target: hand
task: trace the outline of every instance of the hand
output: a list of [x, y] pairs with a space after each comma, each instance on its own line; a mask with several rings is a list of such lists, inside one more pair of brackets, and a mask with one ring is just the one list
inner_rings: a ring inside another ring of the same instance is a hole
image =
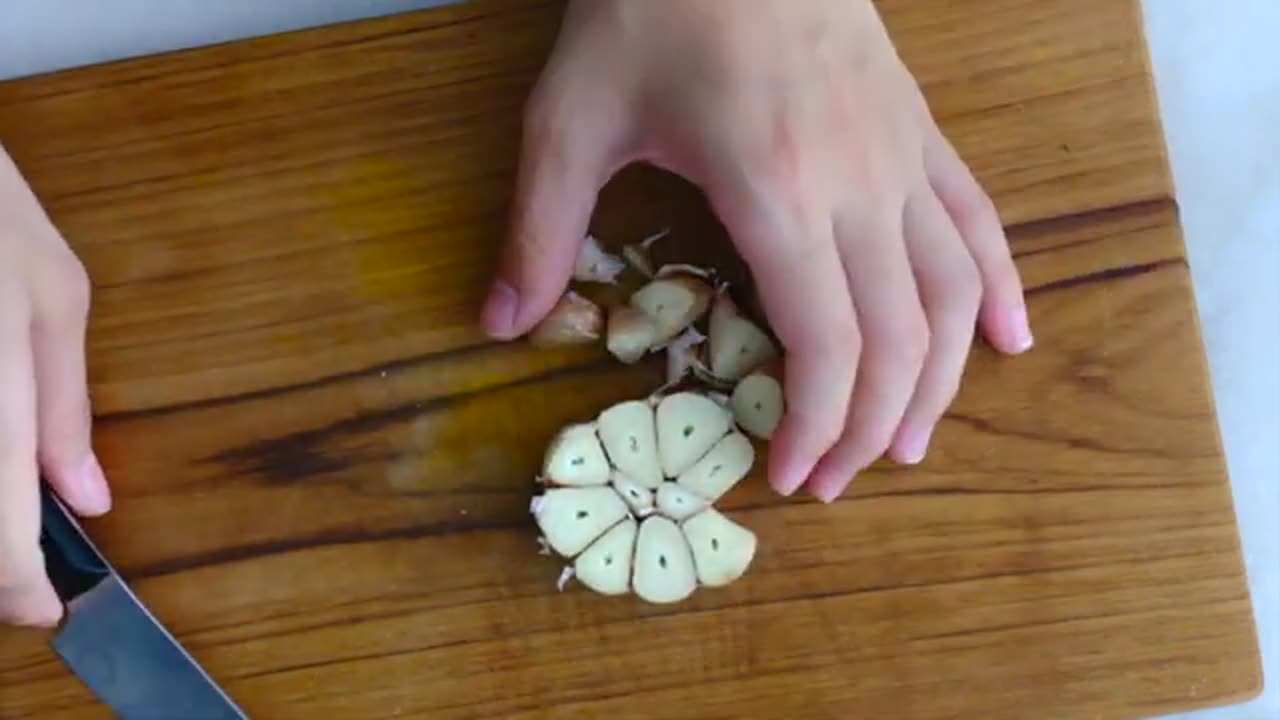
[[528, 104], [511, 240], [482, 318], [488, 331], [499, 339], [520, 336], [546, 315], [566, 286], [599, 191], [614, 172], [632, 161], [647, 161], [690, 179], [704, 190], [757, 282], [768, 319], [786, 350], [786, 415], [771, 444], [769, 481], [786, 495], [804, 485], [824, 502], [834, 500], [857, 473], [886, 453], [903, 464], [922, 460], [935, 425], [957, 391], [977, 323], [996, 349], [1019, 353], [1032, 346], [1020, 281], [993, 204], [935, 124], [915, 81], [899, 58], [870, 0], [755, 0], [747, 6], [718, 0], [684, 0], [680, 3], [574, 0], [567, 13], [560, 39]]
[[63, 607], [46, 577], [39, 542], [41, 521], [39, 485], [41, 473], [72, 509], [85, 516], [107, 512], [111, 502], [104, 476], [90, 447], [90, 414], [86, 380], [84, 343], [90, 286], [80, 263], [53, 226], [7, 156], [0, 149], [0, 623], [47, 626], [58, 623]]

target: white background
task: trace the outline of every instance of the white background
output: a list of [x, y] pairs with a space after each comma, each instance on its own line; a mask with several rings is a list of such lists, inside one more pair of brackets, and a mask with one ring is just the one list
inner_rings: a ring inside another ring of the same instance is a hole
[[[1280, 0], [1143, 0], [1158, 87], [1231, 474], [1271, 691], [1249, 705], [1189, 715], [1197, 720], [1280, 720], [1280, 600]], [[432, 5], [437, 0], [0, 0], [0, 79]]]

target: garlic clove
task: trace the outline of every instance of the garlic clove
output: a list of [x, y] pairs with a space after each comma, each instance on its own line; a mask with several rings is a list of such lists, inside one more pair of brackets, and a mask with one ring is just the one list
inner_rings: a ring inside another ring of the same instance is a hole
[[624, 260], [603, 250], [595, 236], [588, 234], [584, 239], [575, 262], [573, 279], [580, 282], [589, 282], [611, 284], [616, 284], [618, 277], [626, 268], [626, 264]]
[[608, 351], [624, 364], [631, 364], [638, 361], [653, 348], [659, 333], [658, 325], [645, 313], [628, 305], [612, 307], [609, 312], [606, 345]]
[[634, 481], [647, 488], [656, 488], [663, 479], [658, 449], [654, 409], [647, 402], [635, 400], [616, 404], [602, 412], [597, 421], [598, 434], [610, 462]]
[[709, 322], [709, 352], [708, 365], [712, 376], [729, 381], [737, 381], [752, 371], [777, 358], [777, 347], [766, 333], [741, 314], [736, 304], [727, 293], [722, 293], [717, 298], [711, 310]]
[[772, 436], [784, 413], [784, 400], [783, 389], [777, 379], [763, 372], [756, 372], [746, 377], [735, 387], [731, 399], [731, 404], [735, 421], [743, 430], [755, 437], [767, 440]]
[[619, 494], [635, 516], [642, 518], [652, 513], [656, 509], [654, 491], [642, 485], [620, 471], [615, 471], [611, 480], [611, 484], [615, 490]]
[[658, 334], [654, 346], [660, 346], [670, 341], [699, 319], [709, 307], [714, 291], [704, 280], [688, 275], [677, 275], [655, 280], [638, 289], [630, 298], [630, 305], [648, 315], [658, 327]]
[[634, 550], [639, 527], [634, 519], [626, 518], [595, 541], [576, 558], [573, 565], [574, 574], [579, 581], [596, 592], [607, 595], [620, 595], [628, 593], [630, 587]]
[[661, 466], [665, 477], [676, 478], [691, 467], [700, 459], [730, 430], [732, 422], [729, 411], [704, 395], [691, 392], [679, 392], [667, 396], [659, 402], [656, 413], [658, 447]]
[[556, 485], [573, 486], [603, 485], [609, 482], [610, 466], [593, 424], [575, 424], [561, 430], [551, 443], [544, 458], [542, 476]]
[[704, 586], [719, 587], [731, 583], [743, 575], [754, 558], [757, 546], [757, 539], [754, 533], [731, 520], [713, 508], [708, 508], [682, 522], [681, 529], [693, 554], [698, 581]]
[[544, 494], [533, 515], [548, 545], [561, 556], [570, 557], [578, 554], [610, 528], [628, 516], [628, 509], [622, 499], [610, 486], [595, 487], [568, 487], [551, 489]]
[[536, 347], [558, 347], [593, 343], [600, 339], [604, 324], [602, 311], [596, 304], [572, 291], [567, 291], [549, 313], [529, 334], [529, 341]]
[[655, 515], [644, 520], [639, 529], [633, 568], [632, 588], [638, 597], [650, 603], [674, 603], [689, 597], [697, 588], [697, 575], [691, 550], [680, 528], [670, 519]]
[[754, 463], [755, 451], [750, 441], [741, 433], [734, 431], [726, 435], [699, 460], [677, 478], [677, 484], [710, 502], [717, 501], [747, 475]]
[[709, 502], [672, 481], [667, 481], [660, 486], [656, 494], [658, 511], [667, 517], [679, 522], [707, 508]]

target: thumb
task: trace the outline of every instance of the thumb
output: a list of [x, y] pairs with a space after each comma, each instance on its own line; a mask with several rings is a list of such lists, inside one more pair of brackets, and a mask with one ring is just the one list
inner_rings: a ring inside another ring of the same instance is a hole
[[526, 122], [510, 229], [498, 272], [482, 312], [482, 325], [489, 336], [506, 341], [524, 334], [545, 317], [562, 295], [570, 280], [576, 256], [586, 234], [599, 190], [610, 175], [609, 125], [591, 111], [580, 112], [580, 118], [570, 119], [562, 112], [554, 115], [531, 106]]
[[32, 337], [32, 347], [35, 364], [38, 430], [38, 453], [42, 473], [61, 498], [80, 516], [93, 516], [105, 513], [111, 508], [111, 495], [101, 467], [91, 448], [91, 415], [86, 376], [85, 337], [89, 304], [89, 283], [80, 264], [68, 252], [54, 268], [39, 274]]

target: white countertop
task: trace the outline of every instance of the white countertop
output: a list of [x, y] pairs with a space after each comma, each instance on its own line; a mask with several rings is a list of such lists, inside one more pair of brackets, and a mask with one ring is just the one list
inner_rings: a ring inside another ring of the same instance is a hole
[[[1154, 66], [1228, 461], [1237, 507], [1270, 690], [1250, 704], [1180, 716], [1186, 720], [1280, 720], [1280, 579], [1280, 409], [1280, 1], [1144, 0]], [[85, 0], [0, 0], [0, 79], [440, 4], [438, 0]]]

